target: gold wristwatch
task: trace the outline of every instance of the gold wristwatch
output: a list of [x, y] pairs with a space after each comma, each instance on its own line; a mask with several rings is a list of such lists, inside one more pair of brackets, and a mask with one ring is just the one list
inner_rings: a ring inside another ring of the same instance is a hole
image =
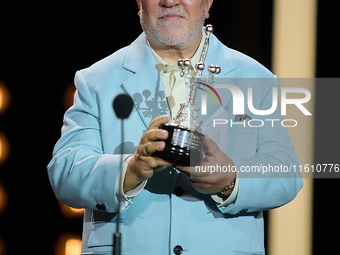
[[221, 193], [222, 197], [223, 196], [229, 197], [233, 190], [235, 185], [235, 181], [232, 182], [232, 183], [225, 187], [224, 188], [222, 192]]

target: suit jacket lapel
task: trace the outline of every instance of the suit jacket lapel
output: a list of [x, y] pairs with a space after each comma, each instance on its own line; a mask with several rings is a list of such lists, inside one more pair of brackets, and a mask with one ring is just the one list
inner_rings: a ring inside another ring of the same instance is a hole
[[220, 75], [226, 77], [227, 77], [227, 73], [228, 73], [236, 68], [237, 68], [236, 62], [230, 50], [227, 48], [212, 34], [210, 37], [209, 43], [209, 47], [205, 65], [207, 66], [211, 64], [218, 65], [220, 66], [222, 71]]
[[[209, 66], [210, 64], [217, 65], [221, 67], [221, 72], [218, 76], [214, 84], [225, 84], [230, 76], [229, 73], [237, 68], [236, 62], [233, 55], [229, 48], [226, 47], [212, 34], [209, 41], [209, 48], [205, 63], [206, 66]], [[232, 95], [230, 91], [226, 89], [216, 89], [220, 96], [223, 106], [226, 107], [230, 100]]]
[[[145, 34], [143, 32], [129, 47], [126, 54], [123, 65], [123, 68], [133, 73], [135, 73], [121, 85], [122, 89], [133, 98], [136, 109], [146, 128], [147, 128], [151, 120], [158, 116], [165, 114], [170, 114], [164, 93], [163, 86], [161, 81], [159, 72], [156, 66], [156, 63], [146, 42]], [[215, 84], [218, 84], [219, 78], [227, 78], [229, 72], [237, 68], [234, 58], [230, 50], [224, 46], [214, 35], [211, 35], [209, 44], [209, 48], [206, 60], [206, 66], [212, 64], [221, 66], [222, 71]], [[227, 105], [231, 97], [231, 91], [224, 89], [220, 94], [224, 106]]]
[[130, 45], [124, 61], [123, 68], [134, 73], [132, 76], [121, 85], [122, 89], [133, 98], [136, 109], [146, 128], [147, 128], [151, 120], [158, 116], [166, 114], [170, 114], [164, 93], [163, 87], [157, 67], [154, 59], [146, 42], [145, 34], [143, 33]]

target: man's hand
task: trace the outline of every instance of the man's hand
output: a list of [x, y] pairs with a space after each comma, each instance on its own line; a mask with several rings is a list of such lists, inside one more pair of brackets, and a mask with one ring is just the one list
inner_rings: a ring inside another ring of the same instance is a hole
[[[214, 141], [210, 139], [206, 134], [205, 136], [203, 146], [203, 150], [205, 154], [205, 158], [203, 159], [199, 168], [194, 167], [190, 167], [180, 166], [175, 165], [176, 168], [185, 173], [188, 174], [188, 178], [193, 186], [198, 192], [211, 195], [220, 193], [224, 188], [234, 182], [236, 177], [236, 172], [231, 171], [236, 168], [231, 158], [218, 148]], [[231, 170], [227, 172], [218, 171], [216, 166], [224, 167]], [[214, 166], [216, 171], [214, 172], [206, 171], [204, 170], [208, 170], [208, 166]]]
[[160, 116], [151, 121], [147, 130], [142, 136], [136, 151], [132, 157], [128, 165], [124, 181], [123, 188], [124, 192], [131, 190], [136, 187], [145, 180], [147, 180], [153, 176], [154, 172], [158, 167], [166, 165], [171, 165], [174, 163], [151, 155], [156, 151], [161, 151], [165, 148], [165, 144], [164, 140], [166, 140], [168, 136], [168, 132], [165, 130], [159, 128], [160, 125], [168, 123], [170, 120], [170, 115], [163, 115], [165, 116]]

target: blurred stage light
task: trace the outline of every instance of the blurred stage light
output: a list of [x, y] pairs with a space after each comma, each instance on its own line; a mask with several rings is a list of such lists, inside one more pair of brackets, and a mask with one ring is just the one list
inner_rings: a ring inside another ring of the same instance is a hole
[[73, 104], [74, 95], [76, 91], [75, 85], [72, 83], [68, 85], [63, 95], [63, 106], [66, 110], [72, 106]]
[[66, 255], [75, 255], [80, 254], [81, 250], [81, 240], [79, 239], [71, 239], [66, 241], [65, 254]]
[[81, 242], [82, 244], [81, 237], [79, 237], [79, 236], [66, 233], [60, 236], [55, 246], [54, 253], [55, 251], [55, 255], [79, 255], [81, 252]]
[[2, 238], [0, 236], [0, 255], [5, 255], [6, 253], [6, 246]]
[[11, 100], [11, 95], [5, 84], [1, 79], [0, 81], [0, 116], [4, 114], [4, 113], [7, 109], [10, 104]]
[[0, 166], [5, 162], [8, 157], [10, 153], [10, 146], [8, 141], [4, 133], [0, 130]]
[[72, 218], [83, 217], [84, 211], [84, 209], [73, 208], [66, 205], [59, 201], [58, 200], [58, 204], [63, 215], [67, 218]]
[[3, 185], [2, 184], [1, 182], [0, 185], [0, 214], [1, 214], [7, 205], [9, 200], [8, 195]]

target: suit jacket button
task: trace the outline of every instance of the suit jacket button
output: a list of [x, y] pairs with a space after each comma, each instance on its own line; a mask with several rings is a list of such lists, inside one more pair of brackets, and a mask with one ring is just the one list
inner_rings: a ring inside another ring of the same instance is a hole
[[177, 196], [182, 196], [184, 193], [184, 189], [181, 187], [176, 187], [174, 190], [174, 194]]
[[180, 245], [176, 245], [173, 250], [173, 251], [175, 255], [179, 255], [183, 253], [183, 249]]
[[102, 211], [106, 210], [106, 206], [103, 204], [97, 204], [96, 207], [97, 209]]
[[248, 212], [248, 210], [247, 209], [243, 209], [241, 210], [240, 210], [238, 214], [244, 214]]

